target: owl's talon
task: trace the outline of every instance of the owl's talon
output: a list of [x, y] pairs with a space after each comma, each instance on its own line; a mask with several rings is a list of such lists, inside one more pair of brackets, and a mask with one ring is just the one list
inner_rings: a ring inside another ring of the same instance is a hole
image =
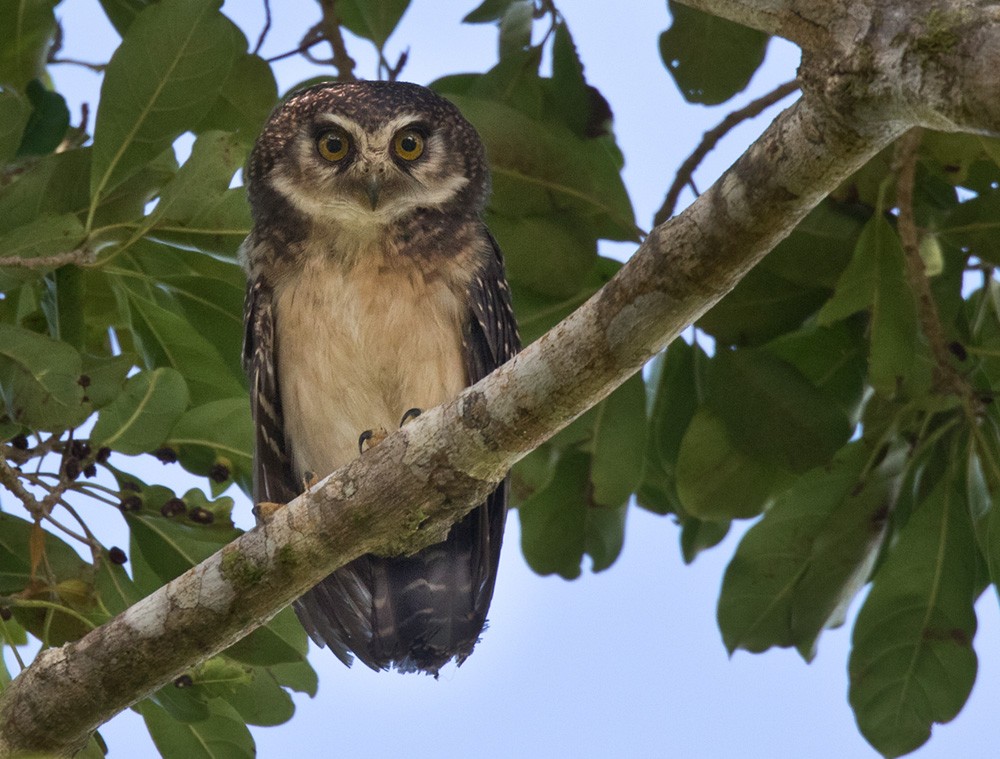
[[400, 427], [403, 427], [407, 422], [411, 421], [416, 418], [422, 414], [422, 409], [418, 408], [411, 408], [405, 412], [400, 422]]
[[257, 520], [258, 524], [265, 524], [270, 521], [278, 510], [284, 507], [284, 504], [269, 502], [260, 502], [253, 507], [252, 512]]
[[318, 477], [316, 473], [310, 470], [306, 470], [303, 474], [303, 491], [308, 490], [318, 483], [320, 478]]
[[386, 431], [380, 427], [380, 428], [365, 430], [359, 437], [358, 445], [359, 449], [359, 454], [363, 454], [366, 451], [377, 445], [384, 440], [387, 435]]

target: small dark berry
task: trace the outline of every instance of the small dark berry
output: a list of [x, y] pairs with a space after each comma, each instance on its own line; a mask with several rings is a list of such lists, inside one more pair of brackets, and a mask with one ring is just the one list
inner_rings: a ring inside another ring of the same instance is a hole
[[71, 457], [65, 459], [63, 469], [65, 475], [69, 480], [74, 481], [78, 478], [81, 472], [80, 463], [78, 459]]
[[103, 464], [107, 461], [111, 453], [111, 449], [107, 447], [103, 447], [98, 450], [96, 457], [96, 461]]
[[12, 612], [10, 608], [6, 606], [2, 606], [4, 607], [0, 607], [0, 618], [4, 621], [9, 621], [12, 617]]
[[138, 496], [129, 496], [122, 499], [119, 505], [120, 509], [124, 512], [141, 510], [142, 504], [142, 499]]
[[175, 463], [178, 459], [176, 451], [169, 447], [163, 447], [154, 451], [153, 454], [158, 460], [165, 464]]
[[162, 505], [160, 510], [162, 515], [169, 518], [182, 514], [186, 512], [186, 507], [183, 500], [175, 497], [168, 500]]
[[27, 438], [24, 434], [20, 434], [11, 439], [11, 445], [15, 448], [21, 450], [25, 450], [29, 447], [29, 443]]
[[174, 683], [175, 687], [180, 688], [187, 688], [193, 686], [193, 680], [189, 675], [185, 674], [186, 675], [182, 675], [175, 679]]
[[210, 479], [217, 483], [222, 483], [229, 479], [230, 475], [229, 468], [223, 464], [219, 463], [215, 463], [211, 468], [208, 475]]
[[213, 513], [201, 507], [197, 507], [188, 512], [188, 517], [193, 521], [199, 524], [210, 524], [214, 522], [215, 517]]
[[97, 473], [96, 464], [91, 463], [84, 467], [83, 472], [86, 478], [91, 478], [95, 477]]
[[78, 378], [77, 382], [81, 387], [86, 388], [90, 386], [91, 382], [91, 378], [87, 375], [82, 375]]
[[121, 491], [141, 492], [141, 487], [137, 484], [131, 481], [127, 481], [121, 484]]
[[112, 563], [118, 565], [122, 565], [126, 563], [128, 559], [123, 549], [116, 546], [109, 549], [109, 558]]
[[91, 451], [89, 443], [85, 441], [81, 441], [73, 440], [69, 446], [69, 451], [72, 456], [79, 459], [84, 459], [88, 457]]
[[953, 341], [948, 346], [950, 352], [960, 361], [965, 361], [968, 355], [964, 346], [959, 341]]

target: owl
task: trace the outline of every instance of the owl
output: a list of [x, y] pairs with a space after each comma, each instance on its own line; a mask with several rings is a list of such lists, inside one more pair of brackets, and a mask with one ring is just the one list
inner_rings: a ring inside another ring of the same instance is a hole
[[[287, 503], [308, 483], [348, 463], [369, 445], [424, 410], [449, 400], [517, 353], [519, 341], [501, 252], [481, 218], [491, 187], [484, 147], [473, 127], [454, 105], [423, 86], [399, 82], [325, 83], [293, 94], [272, 114], [251, 152], [246, 175], [253, 226], [240, 252], [248, 277], [243, 354], [256, 430], [253, 493], [255, 503]], [[494, 589], [507, 505], [507, 481], [451, 529], [445, 540], [410, 556], [363, 556], [334, 572], [293, 604], [309, 636], [349, 665], [355, 656], [372, 668], [436, 673], [451, 658], [461, 664], [480, 638]]]

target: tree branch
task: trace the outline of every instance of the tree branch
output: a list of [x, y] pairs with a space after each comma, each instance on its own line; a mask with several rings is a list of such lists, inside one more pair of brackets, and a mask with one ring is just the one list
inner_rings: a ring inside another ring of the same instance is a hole
[[45, 256], [26, 257], [16, 256], [0, 257], [0, 268], [50, 269], [70, 264], [82, 265], [93, 261], [92, 251], [85, 249], [77, 249], [62, 253]]
[[685, 185], [691, 182], [694, 172], [707, 155], [727, 133], [744, 121], [755, 117], [772, 105], [799, 89], [798, 80], [792, 80], [779, 86], [763, 96], [752, 101], [745, 106], [729, 114], [717, 125], [705, 133], [701, 142], [680, 167], [661, 207], [654, 217], [654, 225], [665, 222], [673, 215], [679, 196]]

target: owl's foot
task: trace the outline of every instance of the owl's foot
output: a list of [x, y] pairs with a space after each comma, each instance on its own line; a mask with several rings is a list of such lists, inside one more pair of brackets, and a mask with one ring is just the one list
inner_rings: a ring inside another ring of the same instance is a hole
[[306, 470], [303, 474], [302, 482], [304, 491], [308, 490], [318, 483], [320, 479], [314, 471]]
[[400, 427], [403, 427], [405, 424], [421, 415], [423, 410], [419, 408], [411, 408], [405, 412], [400, 422]]
[[264, 524], [270, 521], [278, 510], [284, 507], [285, 504], [281, 504], [272, 502], [260, 502], [253, 507], [252, 512], [257, 520], [258, 524]]
[[387, 433], [382, 427], [366, 430], [359, 436], [358, 446], [359, 448], [359, 454], [363, 454], [367, 450], [377, 445], [387, 437]]

